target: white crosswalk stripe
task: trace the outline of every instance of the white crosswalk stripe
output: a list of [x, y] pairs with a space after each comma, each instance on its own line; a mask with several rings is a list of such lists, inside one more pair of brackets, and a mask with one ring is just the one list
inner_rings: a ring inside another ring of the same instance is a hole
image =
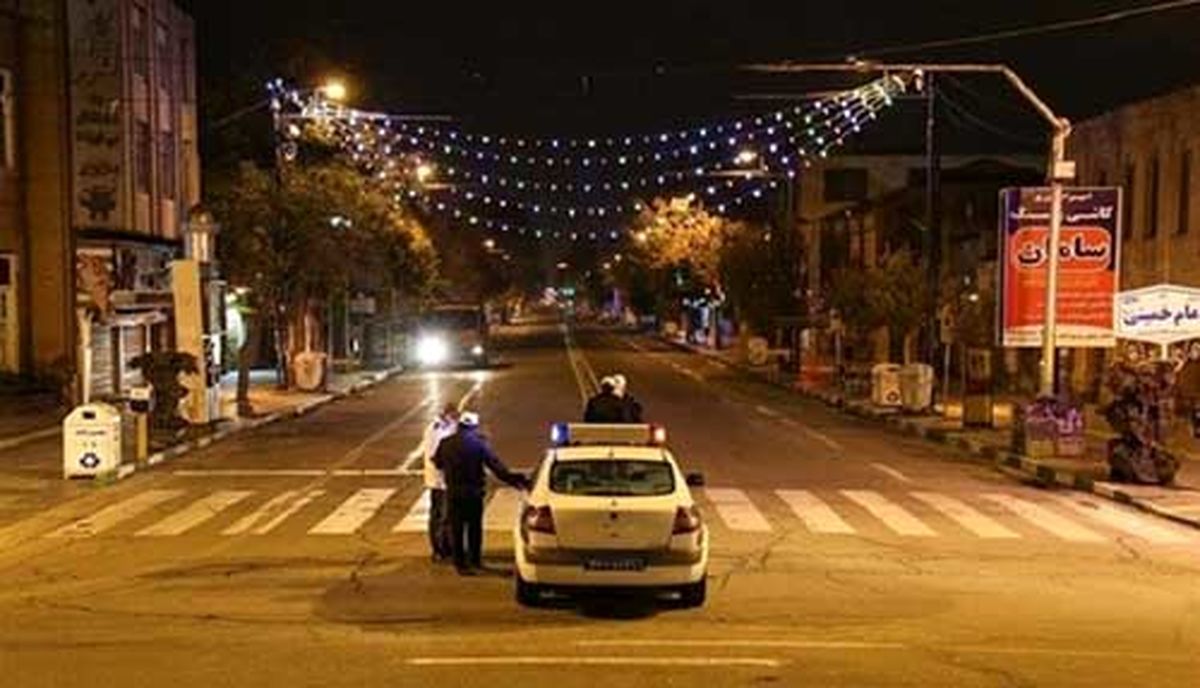
[[927, 504], [949, 518], [953, 520], [976, 536], [987, 539], [1015, 539], [1020, 537], [1017, 533], [1009, 529], [990, 517], [955, 498], [936, 493], [924, 492], [911, 492], [913, 497]]
[[705, 488], [704, 497], [711, 502], [722, 520], [731, 530], [747, 532], [769, 532], [773, 530], [771, 525], [753, 503], [745, 492], [739, 489], [729, 488]]
[[253, 492], [245, 491], [224, 490], [217, 491], [198, 500], [158, 522], [137, 532], [138, 537], [158, 536], [156, 537], [179, 535], [208, 521], [226, 509], [249, 497]]
[[999, 504], [1029, 523], [1062, 539], [1074, 542], [1104, 542], [1104, 537], [1066, 518], [1051, 510], [1036, 503], [1005, 494], [987, 494], [983, 497]]
[[488, 531], [507, 531], [511, 530], [516, 520], [520, 504], [521, 494], [518, 490], [510, 488], [499, 488], [485, 507], [484, 529]]
[[236, 535], [249, 532], [255, 535], [264, 535], [269, 533], [288, 518], [292, 516], [314, 500], [324, 494], [324, 490], [311, 490], [306, 492], [299, 490], [288, 490], [268, 501], [258, 509], [222, 531], [223, 535]]
[[[825, 491], [790, 489], [772, 491], [789, 511], [777, 525], [765, 515], [774, 503], [768, 491], [750, 491], [734, 488], [709, 488], [696, 491], [698, 503], [712, 514], [715, 529], [747, 534], [767, 534], [788, 523], [789, 517], [800, 522], [806, 532], [816, 535], [856, 535], [870, 522], [876, 522], [899, 536], [924, 538], [965, 534], [987, 540], [1010, 541], [1030, 537], [1030, 527], [1018, 528], [1013, 523], [1026, 524], [1057, 539], [1078, 543], [1110, 542], [1115, 534], [1135, 537], [1153, 545], [1183, 545], [1200, 540], [1155, 518], [1084, 495], [1037, 497], [1025, 494], [995, 493], [951, 495], [932, 491], [885, 492], [850, 489]], [[272, 495], [249, 490], [224, 490], [196, 494], [174, 489], [149, 490], [111, 504], [46, 534], [50, 538], [85, 538], [118, 531], [138, 538], [178, 536], [203, 531], [202, 524], [229, 516], [221, 536], [264, 535], [281, 530], [286, 523], [299, 520], [301, 512], [312, 512], [316, 525], [304, 518], [306, 533], [319, 536], [352, 535], [378, 516], [399, 490], [394, 488], [366, 488], [351, 492], [331, 494], [324, 489], [290, 489]], [[484, 526], [487, 531], [510, 531], [523, 502], [520, 491], [505, 487], [496, 490], [485, 507]], [[391, 533], [425, 534], [429, 516], [429, 491], [421, 490]], [[955, 528], [943, 531], [929, 516], [954, 522]], [[162, 510], [176, 500], [180, 505], [171, 511]]]
[[393, 532], [425, 532], [428, 526], [431, 504], [431, 491], [426, 488], [401, 521], [394, 527]]
[[1155, 544], [1185, 544], [1191, 541], [1180, 532], [1150, 521], [1147, 517], [1092, 499], [1073, 496], [1061, 496], [1060, 501], [1073, 510], [1089, 517], [1107, 526]]
[[937, 533], [901, 506], [889, 500], [877, 492], [861, 490], [843, 490], [840, 492], [849, 499], [865, 509], [881, 521], [890, 529], [900, 535], [914, 537], [934, 537]]
[[834, 534], [852, 534], [857, 531], [845, 521], [826, 503], [808, 491], [800, 490], [779, 490], [775, 493], [790, 507], [793, 512], [804, 524], [808, 530], [815, 533]]
[[126, 521], [134, 518], [158, 506], [182, 495], [183, 490], [149, 490], [104, 508], [92, 515], [73, 522], [49, 534], [48, 537], [57, 538], [77, 538], [90, 537], [108, 530]]
[[364, 488], [356, 492], [339, 505], [335, 511], [308, 531], [311, 535], [342, 535], [354, 533], [378, 511], [397, 490], [393, 488]]

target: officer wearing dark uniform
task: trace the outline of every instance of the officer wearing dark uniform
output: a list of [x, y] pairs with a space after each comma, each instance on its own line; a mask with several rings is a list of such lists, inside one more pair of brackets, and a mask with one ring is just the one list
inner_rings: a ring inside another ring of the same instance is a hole
[[627, 407], [624, 401], [616, 394], [614, 381], [607, 377], [601, 381], [600, 392], [591, 398], [587, 403], [584, 415], [584, 423], [612, 424], [626, 422]]
[[483, 530], [482, 526], [486, 485], [485, 467], [500, 480], [518, 489], [527, 489], [527, 478], [512, 472], [504, 465], [478, 433], [479, 417], [473, 413], [463, 413], [459, 418], [457, 431], [440, 442], [434, 460], [435, 465], [444, 472], [452, 549], [455, 566], [460, 575], [470, 575], [473, 569], [482, 569]]

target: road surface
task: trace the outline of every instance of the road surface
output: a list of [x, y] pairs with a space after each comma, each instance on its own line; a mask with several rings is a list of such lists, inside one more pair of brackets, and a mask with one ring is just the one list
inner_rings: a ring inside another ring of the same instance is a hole
[[[406, 375], [305, 417], [240, 436], [115, 485], [0, 521], [0, 662], [6, 686], [563, 686], [1034, 686], [1196, 686], [1200, 672], [1200, 534], [1087, 496], [1024, 487], [963, 456], [841, 416], [816, 404], [738, 377], [716, 364], [643, 337], [542, 326], [518, 328], [503, 337], [503, 365], [491, 370]], [[509, 466], [531, 468], [544, 450], [549, 422], [575, 418], [597, 375], [623, 371], [651, 419], [664, 424], [685, 470], [704, 472], [708, 486], [696, 494], [714, 540], [708, 604], [700, 610], [680, 610], [639, 600], [592, 599], [533, 611], [513, 603], [509, 527], [516, 501], [512, 491], [496, 490], [488, 508], [486, 546], [491, 575], [465, 579], [429, 561], [423, 534], [420, 479], [412, 453], [434, 408], [449, 400], [481, 411], [484, 428]]]

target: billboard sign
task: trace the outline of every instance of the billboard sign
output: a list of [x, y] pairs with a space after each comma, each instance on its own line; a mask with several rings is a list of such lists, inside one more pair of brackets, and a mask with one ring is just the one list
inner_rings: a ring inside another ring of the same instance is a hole
[[[1056, 345], [1060, 347], [1115, 347], [1114, 316], [1114, 298], [1119, 282], [1120, 190], [1116, 188], [1066, 188], [1063, 195], [1063, 215], [1059, 244]], [[999, 301], [1002, 344], [1006, 347], [1039, 347], [1042, 342], [1045, 312], [1050, 206], [1050, 188], [1022, 188], [1002, 190], [999, 246], [1000, 278]]]

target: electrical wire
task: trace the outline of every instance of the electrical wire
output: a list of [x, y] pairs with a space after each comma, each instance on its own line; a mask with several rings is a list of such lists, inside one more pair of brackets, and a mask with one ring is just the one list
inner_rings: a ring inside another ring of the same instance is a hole
[[[974, 114], [947, 94], [943, 89], [938, 95], [938, 101], [948, 107], [947, 114], [953, 119], [964, 120], [968, 123], [978, 128], [1016, 143], [1024, 145], [1045, 147], [1045, 140], [1040, 140], [1028, 135], [1017, 133], [994, 124], [979, 116]], [[960, 127], [963, 122], [959, 121]]]
[[875, 57], [935, 49], [966, 46], [1036, 36], [1110, 24], [1150, 15], [1163, 13], [1176, 10], [1200, 6], [1200, 0], [1172, 0], [1142, 7], [1114, 11], [1089, 17], [1014, 28], [986, 33], [857, 51], [850, 54], [862, 57]]

